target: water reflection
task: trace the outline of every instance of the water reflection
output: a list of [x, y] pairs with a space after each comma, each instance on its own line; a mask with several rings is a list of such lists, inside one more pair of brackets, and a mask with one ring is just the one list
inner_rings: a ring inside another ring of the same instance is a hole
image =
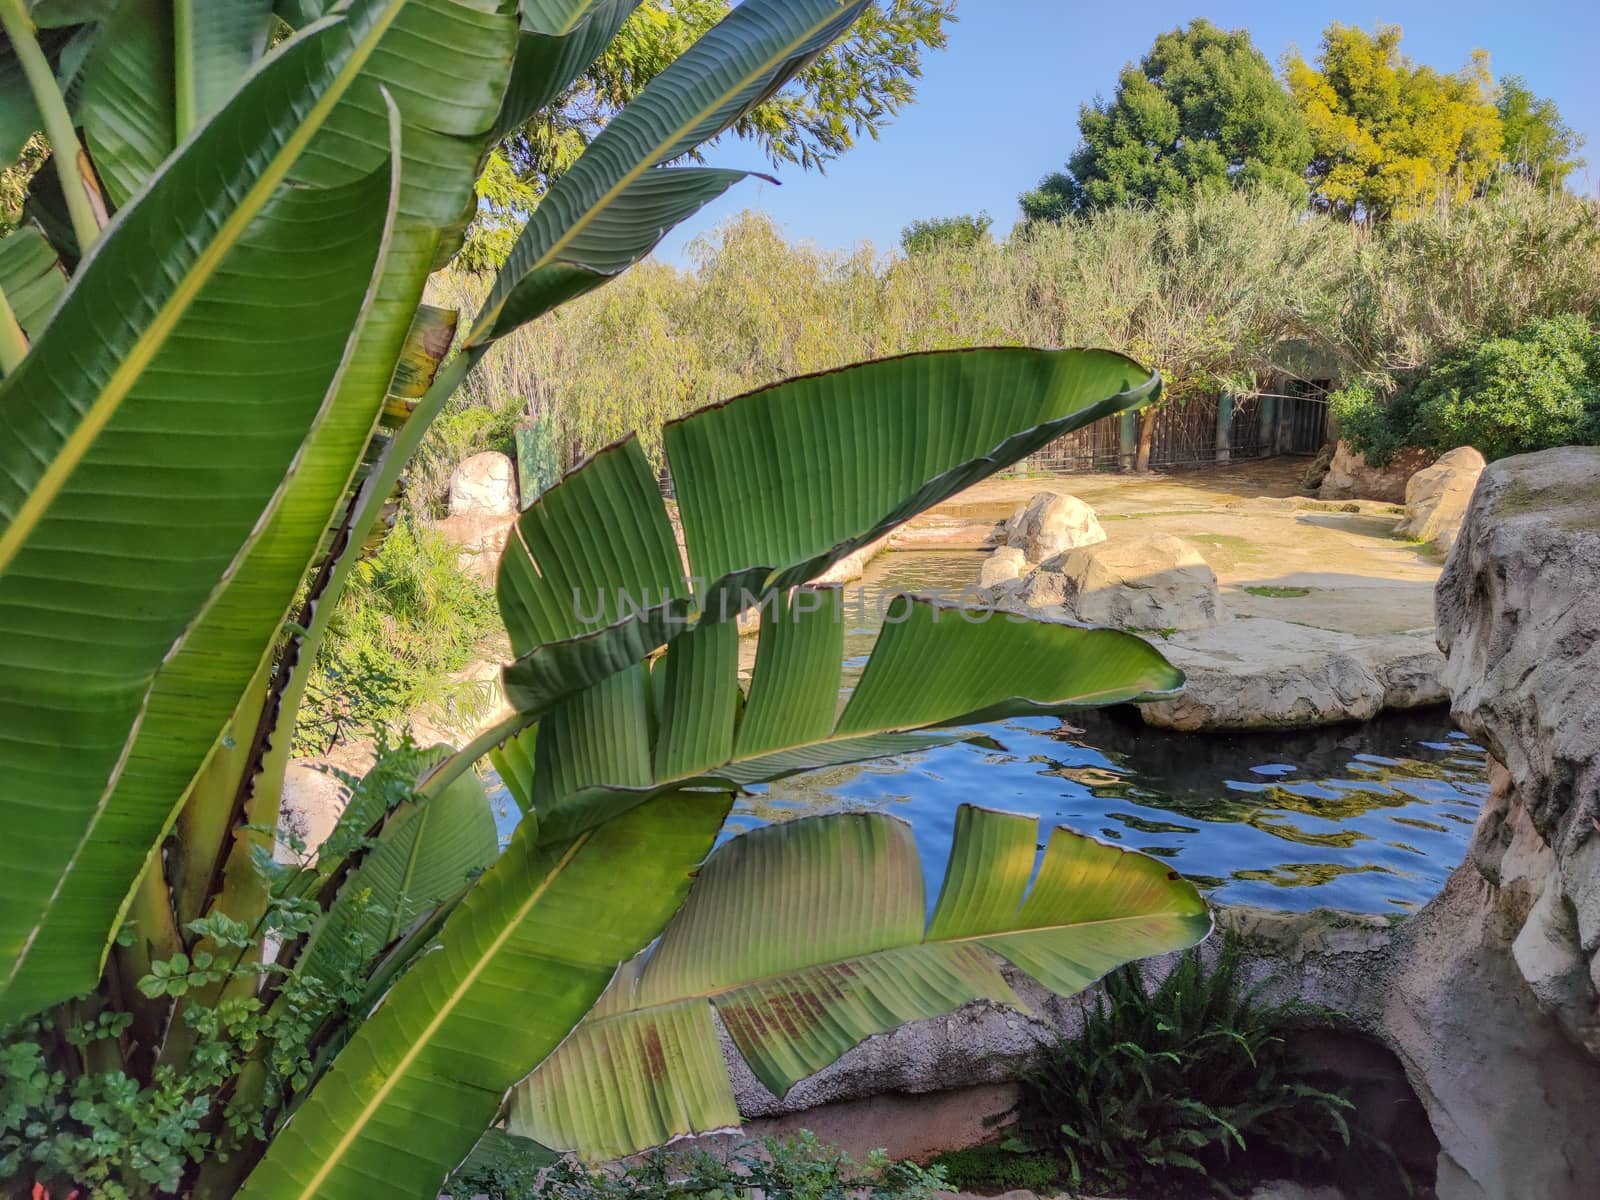
[[1166, 859], [1221, 901], [1296, 910], [1325, 906], [1357, 911], [1397, 911], [1425, 904], [1463, 857], [1474, 818], [1487, 789], [1483, 751], [1450, 727], [1444, 710], [1429, 710], [1316, 733], [1203, 735], [1168, 733], [1138, 725], [1136, 714], [1094, 711], [1067, 723], [1035, 717], [985, 726], [1001, 749], [957, 745], [873, 763], [832, 769], [760, 787], [737, 804], [730, 825], [740, 828], [811, 813], [870, 808], [893, 812], [913, 823], [933, 899], [942, 874], [956, 807], [964, 801], [1025, 813]]

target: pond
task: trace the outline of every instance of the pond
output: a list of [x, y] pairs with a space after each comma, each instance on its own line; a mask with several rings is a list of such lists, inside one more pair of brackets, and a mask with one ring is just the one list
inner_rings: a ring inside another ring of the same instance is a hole
[[[736, 803], [726, 836], [756, 825], [824, 812], [877, 809], [910, 821], [923, 858], [930, 907], [937, 897], [957, 808], [964, 801], [1039, 816], [1045, 828], [1057, 825], [1161, 857], [1218, 901], [1287, 910], [1327, 907], [1364, 912], [1403, 912], [1426, 904], [1464, 855], [1476, 815], [1487, 790], [1485, 752], [1453, 727], [1441, 708], [1391, 714], [1361, 725], [1269, 734], [1177, 734], [1144, 726], [1132, 710], [1096, 710], [1061, 719], [1021, 717], [976, 728], [996, 746], [962, 743], [864, 764], [819, 770], [752, 789]], [[880, 556], [845, 596], [847, 662], [841, 692], [851, 688], [872, 647], [885, 592], [962, 588], [975, 578], [982, 556], [969, 552], [897, 552]]]

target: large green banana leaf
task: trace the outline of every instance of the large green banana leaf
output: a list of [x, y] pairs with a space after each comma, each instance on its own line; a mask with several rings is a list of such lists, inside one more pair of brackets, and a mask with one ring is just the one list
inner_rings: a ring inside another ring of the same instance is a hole
[[[107, 801], [155, 673], [254, 540], [345, 362], [392, 228], [392, 165], [333, 189], [284, 188], [289, 169], [372, 52], [402, 2], [364, 3], [285, 48], [122, 211], [81, 266], [45, 331], [21, 365], [0, 384], [0, 416], [10, 435], [0, 446], [0, 808], [10, 831], [0, 892], [0, 943], [8, 963], [0, 1014], [27, 1012], [92, 985], [118, 905], [161, 828]], [[72, 884], [104, 873], [116, 888], [112, 905]], [[149, 269], [151, 245], [169, 247], [158, 270]]]
[[654, 937], [683, 900], [696, 867], [708, 852], [729, 808], [726, 796], [703, 792], [666, 795], [570, 842], [543, 846], [521, 831], [443, 927], [439, 944], [402, 978], [356, 1034], [289, 1123], [280, 1131], [239, 1195], [247, 1200], [365, 1200], [374, 1196], [430, 1196], [489, 1126], [508, 1088], [555, 1048], [604, 990], [617, 968]]
[[494, 862], [500, 846], [490, 804], [477, 777], [468, 773], [434, 796], [400, 805], [387, 819], [373, 846], [347, 878], [330, 907], [314, 929], [295, 965], [298, 974], [332, 981], [351, 960], [368, 960], [403, 934], [417, 918], [462, 891], [471, 880]]
[[[1126, 357], [1105, 351], [993, 348], [903, 356], [800, 378], [705, 409], [668, 426], [664, 439], [682, 516], [688, 563], [686, 573], [648, 461], [633, 438], [604, 450], [548, 491], [524, 515], [502, 561], [498, 584], [501, 612], [518, 660], [505, 671], [506, 694], [519, 709], [533, 714], [633, 663], [689, 625], [696, 609], [711, 621], [732, 617], [751, 597], [798, 585], [905, 520], [1069, 431], [1149, 400], [1159, 392], [1159, 377]], [[587, 531], [606, 528], [613, 548], [596, 554]]]
[[1037, 821], [962, 805], [940, 900], [925, 930], [924, 884], [910, 826], [879, 813], [828, 815], [766, 827], [731, 840], [710, 857], [685, 905], [652, 950], [622, 973], [574, 1034], [511, 1094], [508, 1129], [548, 1146], [608, 1159], [664, 1143], [676, 1136], [736, 1124], [740, 1119], [713, 1021], [714, 1012], [757, 1077], [777, 1096], [870, 1036], [980, 1000], [1027, 1010], [998, 969], [1001, 958], [1056, 993], [1069, 996], [1129, 960], [1192, 946], [1210, 932], [1210, 916], [1195, 888], [1157, 860], [1056, 828], [1035, 874]]
[[674, 641], [651, 673], [641, 664], [620, 672], [551, 710], [534, 730], [515, 736], [495, 757], [520, 808], [537, 814], [542, 838], [563, 840], [658, 791], [696, 783], [741, 786], [806, 770], [919, 749], [968, 736], [958, 728], [919, 736], [908, 731], [945, 728], [1011, 715], [1034, 715], [1137, 700], [1181, 687], [1184, 676], [1143, 639], [1130, 634], [897, 595], [887, 608], [883, 629], [843, 712], [838, 710], [846, 624], [837, 589], [799, 589], [766, 609], [747, 699], [738, 681], [738, 633], [733, 622], [704, 623]]
[[[371, 111], [383, 88], [402, 99], [400, 187], [390, 247], [374, 300], [331, 401], [304, 446], [266, 526], [158, 676], [110, 803], [150, 845], [158, 839], [207, 758], [216, 751], [243, 692], [275, 640], [355, 471], [389, 392], [397, 401], [413, 400], [425, 391], [449, 346], [451, 323], [437, 310], [415, 316], [440, 227], [449, 220], [459, 199], [471, 194], [473, 168], [495, 108], [482, 79], [490, 64], [506, 59], [514, 29], [509, 13], [487, 13], [467, 0], [405, 3], [346, 95], [293, 170], [295, 181], [317, 187], [341, 187], [381, 156], [388, 132]], [[114, 933], [116, 915], [143, 855], [136, 850], [141, 837], [128, 833], [123, 857], [92, 874], [75, 875], [71, 886], [90, 891], [104, 916], [98, 946]], [[238, 778], [222, 773], [196, 802], [229, 807], [238, 788]], [[438, 127], [459, 127], [476, 103], [478, 136], [443, 134]], [[431, 46], [428, 71], [420, 77], [409, 55], [420, 45]], [[232, 730], [232, 740], [250, 742], [257, 713], [241, 714], [249, 726]], [[344, 149], [344, 161], [322, 142], [331, 137]]]

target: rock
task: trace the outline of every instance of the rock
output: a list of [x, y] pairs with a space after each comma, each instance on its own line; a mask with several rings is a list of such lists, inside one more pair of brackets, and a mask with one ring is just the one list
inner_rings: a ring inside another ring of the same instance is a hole
[[1002, 546], [983, 560], [983, 565], [978, 572], [978, 587], [990, 588], [1019, 579], [1028, 568], [1028, 556], [1014, 546]]
[[[322, 763], [296, 760], [286, 765], [278, 820], [280, 831], [298, 841], [314, 859], [316, 849], [331, 833], [349, 800], [349, 791]], [[274, 851], [274, 858], [281, 862], [290, 863], [299, 861], [293, 849], [281, 835]]]
[[1325, 500], [1369, 499], [1400, 503], [1405, 500], [1406, 483], [1414, 473], [1433, 461], [1432, 452], [1419, 448], [1406, 448], [1397, 452], [1384, 467], [1369, 465], [1362, 453], [1352, 450], [1342, 439], [1338, 444], [1328, 470], [1318, 490], [1318, 497]]
[[1115, 627], [1157, 630], [1184, 630], [1216, 624], [1223, 614], [1215, 574], [1191, 543], [1171, 535], [1161, 534], [1075, 549], [1046, 561], [1028, 580], [1022, 594], [1023, 604], [1035, 609], [1060, 606], [1078, 621]]
[[1314, 494], [1318, 491], [1329, 472], [1335, 452], [1335, 444], [1329, 443], [1324, 445], [1306, 469], [1301, 480], [1301, 488], [1305, 493]]
[[862, 577], [866, 566], [874, 557], [888, 546], [894, 530], [849, 553], [810, 582], [821, 585], [834, 585], [852, 582]]
[[1569, 447], [1495, 462], [1484, 470], [1437, 590], [1438, 637], [1447, 658], [1441, 672], [1457, 723], [1490, 751], [1490, 795], [1477, 818], [1466, 860], [1424, 910], [1388, 931], [1366, 926], [1312, 944], [1303, 932], [1259, 949], [1262, 973], [1277, 976], [1279, 992], [1341, 1010], [1395, 1050], [1440, 1142], [1436, 1187], [1440, 1200], [1535, 1197], [1567, 1200], [1600, 1195], [1600, 1157], [1594, 1150], [1600, 1103], [1600, 697], [1600, 447]]
[[1483, 456], [1475, 449], [1469, 446], [1455, 449], [1442, 456], [1433, 464], [1415, 473], [1406, 483], [1405, 492], [1406, 516], [1395, 529], [1396, 535], [1430, 543], [1447, 556], [1453, 547], [1475, 487], [1486, 465]]
[[1148, 725], [1183, 731], [1294, 729], [1368, 720], [1387, 708], [1407, 708], [1442, 702], [1448, 698], [1437, 678], [1444, 661], [1428, 631], [1374, 640], [1274, 619], [1242, 617], [1211, 628], [1176, 634], [1154, 644], [1188, 676], [1184, 690], [1173, 698], [1139, 705], [1141, 715]]
[[1039, 563], [1072, 549], [1105, 541], [1106, 535], [1090, 506], [1073, 496], [1051, 492], [1040, 492], [1015, 511], [1002, 527], [998, 538], [1002, 546], [1020, 549], [1028, 562]]
[[1505, 764], [1513, 787], [1505, 824], [1481, 858], [1525, 820], [1534, 847], [1522, 876], [1527, 905], [1513, 948], [1521, 972], [1541, 1004], [1600, 1064], [1600, 447], [1568, 447], [1499, 461], [1485, 469], [1436, 593], [1440, 644], [1449, 656], [1444, 675], [1456, 721]]
[[494, 587], [502, 554], [516, 519], [516, 514], [493, 515], [469, 514], [451, 516], [433, 523], [432, 528], [458, 547], [457, 566], [489, 587]]
[[509, 456], [496, 452], [486, 452], [469, 457], [458, 465], [449, 482], [449, 516], [501, 517], [514, 515], [518, 512], [517, 491], [513, 466]]

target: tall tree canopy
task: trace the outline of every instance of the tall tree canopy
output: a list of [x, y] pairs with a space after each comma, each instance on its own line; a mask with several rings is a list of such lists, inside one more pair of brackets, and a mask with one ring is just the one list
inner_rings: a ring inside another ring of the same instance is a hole
[[[568, 167], [609, 120], [653, 79], [731, 10], [734, 0], [642, 0], [602, 55], [559, 99], [506, 137], [488, 165], [479, 186], [480, 214], [460, 261], [468, 269], [489, 270], [503, 260], [522, 221], [551, 181]], [[866, 10], [846, 36], [826, 49], [791, 81], [733, 126], [731, 134], [757, 143], [771, 163], [819, 169], [851, 148], [861, 136], [874, 137], [914, 96], [925, 54], [945, 47], [948, 24], [955, 21], [955, 0], [882, 0]]]
[[900, 241], [902, 248], [908, 256], [944, 250], [962, 250], [993, 241], [990, 234], [992, 219], [986, 211], [975, 216], [970, 214], [914, 220], [903, 228]]
[[1310, 169], [1312, 187], [1319, 204], [1350, 215], [1379, 217], [1415, 211], [1441, 199], [1465, 200], [1490, 177], [1502, 159], [1502, 129], [1486, 52], [1475, 51], [1470, 64], [1451, 74], [1413, 63], [1400, 52], [1401, 27], [1379, 24], [1373, 32], [1335, 22], [1325, 30], [1315, 66], [1293, 50], [1286, 58], [1286, 79], [1308, 122], [1314, 151]]
[[1029, 221], [1057, 219], [1067, 213], [1136, 202], [1167, 205], [1195, 191], [1244, 184], [1266, 184], [1296, 197], [1305, 195], [1304, 171], [1312, 153], [1305, 119], [1245, 30], [1225, 31], [1203, 18], [1160, 35], [1139, 64], [1124, 67], [1113, 99], [1081, 106], [1079, 122], [1082, 142], [1069, 161], [1067, 173], [1052, 174], [1020, 200]]
[[1564, 122], [1554, 101], [1536, 96], [1520, 76], [1506, 76], [1500, 83], [1497, 107], [1502, 126], [1502, 155], [1511, 169], [1536, 182], [1549, 186], [1561, 186], [1571, 172], [1585, 163], [1578, 153], [1584, 143], [1584, 137]]

